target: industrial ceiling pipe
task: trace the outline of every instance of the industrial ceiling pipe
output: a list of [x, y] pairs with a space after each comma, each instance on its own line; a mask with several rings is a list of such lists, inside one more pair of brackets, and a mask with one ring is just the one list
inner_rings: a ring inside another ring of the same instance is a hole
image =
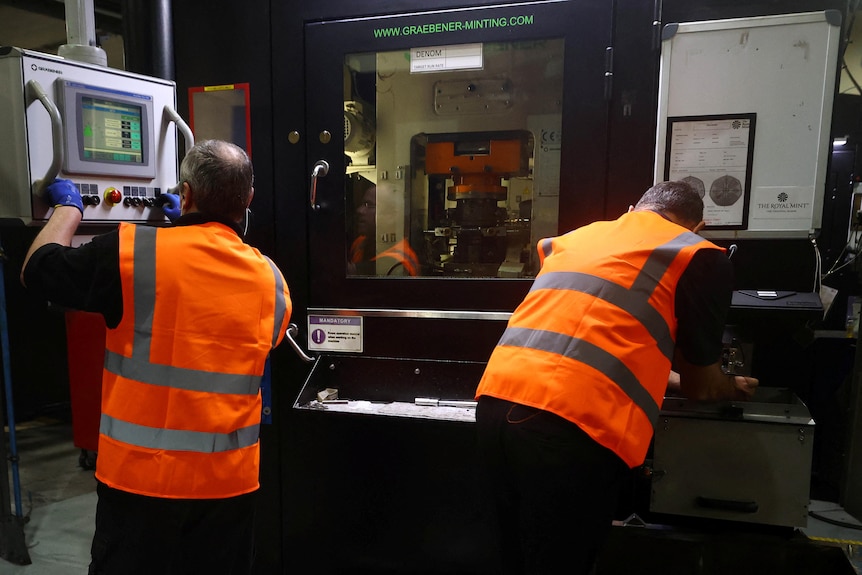
[[122, 22], [124, 47], [126, 58], [126, 69], [132, 72], [153, 76], [168, 80], [175, 80], [172, 14], [170, 0], [122, 0]]
[[102, 66], [107, 66], [107, 54], [102, 48], [96, 45], [94, 8], [93, 0], [65, 0], [67, 44], [61, 45], [58, 50], [58, 55], [71, 60], [85, 62]]

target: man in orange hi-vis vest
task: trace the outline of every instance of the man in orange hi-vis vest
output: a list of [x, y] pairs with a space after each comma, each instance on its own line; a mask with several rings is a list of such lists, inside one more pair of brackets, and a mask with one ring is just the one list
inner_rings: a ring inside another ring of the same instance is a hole
[[487, 365], [476, 393], [479, 451], [499, 530], [502, 570], [513, 573], [589, 573], [612, 524], [619, 488], [627, 470], [643, 463], [667, 388], [671, 384], [687, 397], [701, 399], [747, 399], [753, 394], [758, 379], [725, 373], [721, 366], [722, 337], [733, 288], [733, 270], [724, 250], [696, 234], [704, 227], [702, 198], [685, 182], [661, 182], [648, 190], [633, 209], [616, 220], [598, 222], [538, 243], [541, 268], [527, 296], [514, 312]]
[[78, 247], [69, 247], [83, 214], [82, 198], [70, 180], [54, 180], [43, 196], [54, 209], [48, 222], [36, 237], [26, 257], [21, 277], [30, 292], [64, 307], [102, 313], [107, 327], [96, 474], [98, 499], [90, 575], [183, 573], [250, 574], [253, 559], [255, 495], [259, 486], [259, 428], [261, 420], [260, 384], [269, 354], [283, 339], [291, 311], [291, 300], [283, 275], [271, 260], [243, 241], [243, 226], [253, 194], [253, 169], [244, 150], [226, 141], [203, 141], [194, 146], [182, 161], [180, 193], [163, 195], [165, 213], [175, 225], [159, 227], [125, 224]]

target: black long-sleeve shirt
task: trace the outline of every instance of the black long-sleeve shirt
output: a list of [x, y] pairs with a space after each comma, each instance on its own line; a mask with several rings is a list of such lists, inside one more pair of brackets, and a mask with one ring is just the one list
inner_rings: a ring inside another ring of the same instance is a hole
[[[112, 328], [119, 324], [123, 313], [123, 305], [119, 264], [119, 234], [116, 229], [93, 237], [91, 241], [75, 248], [54, 244], [47, 244], [39, 248], [31, 257], [24, 271], [24, 281], [30, 292], [61, 307], [98, 313], [104, 316], [107, 327]], [[215, 221], [227, 225], [241, 235], [241, 231], [236, 223], [208, 218], [198, 213], [191, 213], [178, 218], [173, 225], [194, 225]]]

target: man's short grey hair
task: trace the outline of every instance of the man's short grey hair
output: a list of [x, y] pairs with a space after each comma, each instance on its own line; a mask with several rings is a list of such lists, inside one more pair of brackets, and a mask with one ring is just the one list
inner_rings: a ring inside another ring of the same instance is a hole
[[704, 205], [701, 197], [689, 184], [683, 181], [668, 181], [657, 183], [646, 191], [636, 205], [634, 210], [650, 210], [665, 214], [672, 214], [683, 221], [696, 224], [702, 221]]
[[206, 216], [240, 222], [245, 215], [253, 185], [253, 169], [251, 161], [243, 149], [232, 143], [219, 140], [207, 140], [196, 143], [188, 152], [182, 162], [180, 172], [181, 180], [187, 183], [193, 192], [195, 205], [200, 212]]

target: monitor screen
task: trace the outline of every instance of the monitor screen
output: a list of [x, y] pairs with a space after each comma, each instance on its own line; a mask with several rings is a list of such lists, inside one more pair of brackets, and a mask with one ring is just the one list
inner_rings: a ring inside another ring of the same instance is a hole
[[84, 161], [113, 161], [127, 163], [140, 164], [144, 162], [142, 146], [143, 137], [142, 128], [142, 107], [105, 98], [84, 95], [81, 99], [81, 112], [82, 122], [80, 126]]
[[147, 179], [155, 178], [153, 118], [153, 99], [152, 95], [122, 91], [116, 87], [99, 86], [68, 81], [64, 81], [62, 85], [63, 123], [65, 149], [64, 158], [64, 172], [71, 174], [82, 174]]

